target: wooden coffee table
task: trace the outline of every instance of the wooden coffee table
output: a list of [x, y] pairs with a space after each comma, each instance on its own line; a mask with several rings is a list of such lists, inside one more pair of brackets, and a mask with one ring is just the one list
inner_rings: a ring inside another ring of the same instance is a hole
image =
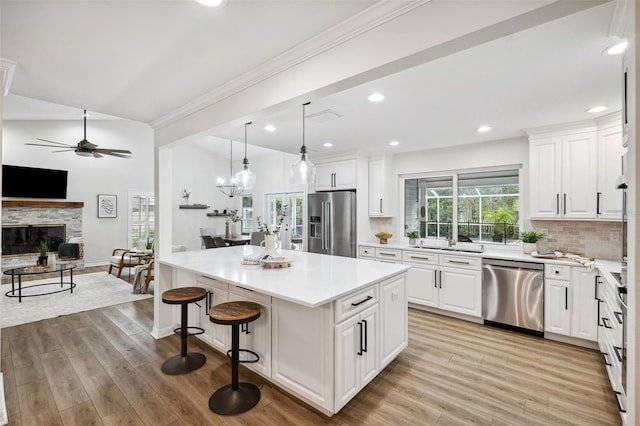
[[[23, 297], [33, 297], [57, 293], [69, 290], [72, 294], [76, 285], [73, 281], [73, 270], [78, 266], [74, 264], [68, 264], [60, 263], [53, 267], [31, 266], [14, 268], [4, 271], [4, 275], [11, 275], [11, 281], [12, 289], [4, 294], [9, 297], [18, 297], [20, 303]], [[22, 287], [22, 277], [29, 275], [41, 275], [56, 272], [60, 272], [60, 282], [56, 281], [26, 286]], [[28, 288], [57, 285], [60, 284], [60, 289], [46, 292], [22, 295], [22, 290]], [[69, 281], [65, 283], [63, 275], [65, 271], [69, 271]], [[15, 277], [18, 277], [17, 296], [16, 294]]]

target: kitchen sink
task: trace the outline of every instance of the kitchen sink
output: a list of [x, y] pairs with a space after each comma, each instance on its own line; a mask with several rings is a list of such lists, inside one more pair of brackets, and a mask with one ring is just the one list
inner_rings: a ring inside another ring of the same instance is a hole
[[467, 247], [445, 246], [427, 246], [423, 245], [421, 246], [418, 245], [410, 247], [412, 248], [436, 250], [456, 252], [481, 253], [484, 252], [484, 247], [482, 244], [478, 247]]

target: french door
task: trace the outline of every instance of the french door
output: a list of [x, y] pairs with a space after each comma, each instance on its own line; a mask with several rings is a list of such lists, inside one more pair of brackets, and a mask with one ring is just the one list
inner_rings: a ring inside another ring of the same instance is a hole
[[295, 192], [291, 193], [274, 193], [265, 195], [265, 217], [270, 229], [275, 228], [276, 218], [286, 204], [287, 212], [279, 234], [282, 248], [303, 251], [306, 249], [305, 244], [306, 239], [304, 221], [306, 209], [305, 192]]
[[155, 229], [154, 210], [155, 204], [153, 192], [149, 192], [129, 191], [128, 234], [128, 242], [130, 248], [135, 248], [144, 249], [146, 245], [147, 241], [153, 242], [155, 235]]

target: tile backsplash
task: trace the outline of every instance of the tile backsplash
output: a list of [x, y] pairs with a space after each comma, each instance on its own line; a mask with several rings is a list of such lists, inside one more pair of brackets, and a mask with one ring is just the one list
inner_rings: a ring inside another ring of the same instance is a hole
[[[547, 230], [547, 236], [538, 242], [539, 252], [546, 252], [559, 249], [580, 253], [584, 256], [612, 260], [620, 260], [621, 256], [622, 226], [620, 222], [569, 221], [530, 221], [535, 231]], [[617, 241], [612, 241], [617, 236]]]

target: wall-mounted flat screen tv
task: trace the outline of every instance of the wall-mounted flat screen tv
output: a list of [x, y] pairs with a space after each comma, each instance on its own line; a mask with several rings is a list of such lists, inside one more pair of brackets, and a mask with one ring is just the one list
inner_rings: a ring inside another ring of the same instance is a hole
[[66, 199], [67, 191], [67, 183], [68, 171], [61, 170], [25, 167], [2, 164], [2, 197]]

